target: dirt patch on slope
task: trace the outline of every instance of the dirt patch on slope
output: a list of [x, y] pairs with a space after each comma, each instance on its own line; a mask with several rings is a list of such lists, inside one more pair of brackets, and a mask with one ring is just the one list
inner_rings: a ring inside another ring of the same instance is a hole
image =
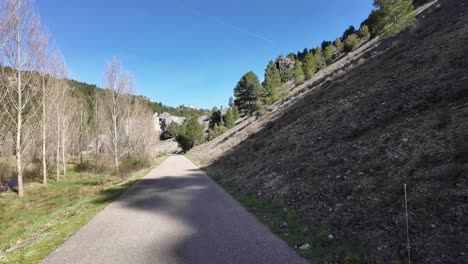
[[335, 233], [367, 244], [384, 261], [405, 260], [406, 232], [403, 203], [403, 184], [407, 184], [412, 258], [413, 263], [467, 263], [468, 253], [468, 10], [468, 1], [445, 0], [421, 14], [417, 23], [408, 30], [361, 54], [362, 60], [357, 62], [344, 74], [307, 87], [310, 91], [300, 97], [284, 102], [280, 110], [258, 120], [252, 118], [243, 121], [226, 135], [196, 149], [190, 153], [214, 171], [227, 178], [247, 192], [254, 193], [265, 199], [279, 200], [293, 208], [305, 219], [321, 224]]

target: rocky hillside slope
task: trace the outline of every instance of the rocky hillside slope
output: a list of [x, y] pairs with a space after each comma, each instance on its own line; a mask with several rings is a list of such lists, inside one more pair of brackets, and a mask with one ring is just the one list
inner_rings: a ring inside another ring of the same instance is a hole
[[304, 219], [324, 226], [333, 233], [365, 244], [385, 262], [405, 259], [406, 232], [402, 185], [407, 183], [412, 263], [468, 263], [468, 11], [468, 0], [440, 0], [419, 14], [416, 25], [394, 37], [370, 42], [332, 65], [308, 83], [296, 88], [290, 96], [270, 109], [271, 113], [260, 118], [250, 117], [242, 120], [226, 134], [206, 144], [193, 149], [189, 154], [211, 170], [231, 181], [246, 192], [257, 194], [261, 198], [280, 201], [297, 211]]

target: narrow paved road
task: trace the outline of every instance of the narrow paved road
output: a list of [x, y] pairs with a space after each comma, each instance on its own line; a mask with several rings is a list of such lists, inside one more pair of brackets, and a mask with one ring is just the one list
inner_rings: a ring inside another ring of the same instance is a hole
[[249, 213], [189, 160], [182, 156], [171, 156], [158, 167], [132, 187], [119, 198], [108, 206], [42, 262], [47, 264], [81, 263], [110, 263], [114, 264], [125, 263], [140, 264], [138, 263], [167, 264], [185, 263], [194, 264], [248, 264], [273, 263], [290, 264], [307, 262], [296, 254], [287, 244], [275, 236], [253, 216]]

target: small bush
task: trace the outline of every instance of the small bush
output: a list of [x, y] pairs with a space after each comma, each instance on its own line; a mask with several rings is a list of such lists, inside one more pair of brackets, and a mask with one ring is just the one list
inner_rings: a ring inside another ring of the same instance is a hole
[[267, 107], [266, 109], [265, 105], [259, 103], [258, 105], [257, 103], [257, 109], [256, 113], [255, 113], [257, 117], [263, 116], [267, 114], [268, 112]]
[[214, 128], [208, 131], [207, 140], [210, 141], [225, 133], [228, 129], [228, 128], [222, 125], [218, 126], [219, 125], [215, 124]]
[[108, 173], [112, 171], [113, 170], [111, 165], [107, 163], [103, 162], [98, 162], [94, 169], [94, 172], [99, 174]]
[[364, 39], [368, 39], [370, 36], [370, 34], [369, 29], [367, 25], [362, 25], [359, 31], [359, 37]]
[[94, 171], [96, 167], [92, 164], [88, 162], [83, 162], [85, 163], [80, 163], [76, 165], [75, 166], [75, 171], [80, 173], [81, 172], [87, 172]]
[[151, 163], [149, 159], [144, 158], [140, 157], [136, 157], [132, 156], [133, 157], [128, 157], [123, 160], [121, 164], [121, 166], [128, 167], [126, 168], [130, 168], [133, 170], [138, 170], [150, 167], [151, 165]]
[[348, 36], [344, 42], [344, 50], [345, 52], [349, 52], [353, 51], [359, 47], [359, 40], [356, 34], [352, 34]]
[[120, 164], [118, 171], [118, 175], [122, 178], [126, 178], [131, 175], [131, 173], [151, 166], [151, 162], [147, 159], [142, 157], [128, 156], [124, 158]]
[[81, 173], [86, 172], [98, 173], [99, 174], [109, 173], [113, 170], [111, 166], [107, 163], [103, 162], [99, 162], [96, 164], [94, 164], [90, 162], [84, 162], [82, 163], [76, 164], [74, 168], [75, 172]]
[[344, 263], [349, 264], [358, 264], [362, 263], [361, 259], [359, 255], [353, 252], [348, 252], [344, 259]]
[[39, 166], [33, 165], [25, 168], [23, 172], [23, 178], [25, 181], [34, 182], [41, 182], [42, 180], [42, 172]]
[[242, 203], [248, 208], [252, 208], [253, 209], [257, 208], [261, 205], [260, 202], [255, 196], [251, 195], [244, 195], [241, 199]]
[[329, 64], [332, 62], [334, 51], [335, 53], [335, 49], [333, 45], [329, 45], [324, 49], [323, 56], [324, 58], [326, 63]]

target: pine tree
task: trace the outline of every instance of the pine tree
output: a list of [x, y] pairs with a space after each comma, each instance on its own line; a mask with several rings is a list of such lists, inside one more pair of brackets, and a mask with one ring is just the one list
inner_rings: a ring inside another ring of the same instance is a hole
[[346, 40], [348, 37], [349, 36], [356, 33], [356, 31], [355, 27], [351, 25], [352, 26], [347, 27], [349, 28], [345, 30], [341, 39], [344, 40]]
[[359, 37], [363, 39], [367, 39], [371, 36], [370, 35], [369, 29], [367, 25], [363, 24], [360, 28], [359, 33]]
[[234, 120], [236, 121], [240, 118], [240, 114], [237, 107], [235, 106], [234, 105], [233, 110]]
[[320, 47], [317, 47], [314, 51], [315, 64], [319, 70], [325, 67], [326, 67], [325, 59], [324, 59], [322, 51]]
[[303, 83], [305, 78], [302, 64], [297, 58], [295, 61], [295, 69], [294, 74], [295, 80], [295, 84], [298, 85]]
[[350, 52], [358, 48], [359, 46], [359, 40], [356, 34], [353, 34], [349, 36], [348, 37], [344, 42], [343, 48], [345, 52]]
[[301, 52], [298, 51], [297, 55], [297, 59], [298, 59], [302, 62], [304, 59], [306, 54], [309, 53], [309, 50], [306, 48]]
[[413, 5], [411, 0], [374, 0], [374, 7], [378, 8], [370, 15], [369, 20], [375, 23], [371, 26], [373, 27], [372, 32], [376, 34], [393, 35], [401, 31], [414, 22], [416, 18]]
[[189, 150], [195, 146], [204, 142], [204, 130], [202, 125], [198, 121], [196, 117], [192, 117], [182, 125], [179, 131], [179, 135], [177, 137], [177, 141], [179, 145], [182, 149], [185, 152]]
[[326, 48], [324, 50], [323, 56], [326, 63], [329, 64], [332, 62], [333, 58], [334, 50], [334, 46], [330, 44], [331, 45], [326, 46]]
[[[281, 74], [281, 80], [284, 84], [285, 83], [293, 79], [294, 77], [294, 71], [292, 70], [293, 69], [287, 68], [286, 69], [285, 68]], [[293, 59], [292, 61], [294, 61]]]
[[265, 80], [263, 86], [263, 92], [261, 98], [262, 103], [266, 105], [270, 105], [277, 101], [281, 98], [282, 82], [279, 69], [277, 67], [276, 63], [270, 61], [265, 71]]
[[228, 130], [228, 128], [224, 126], [220, 125], [215, 125], [213, 128], [208, 131], [207, 140], [210, 141], [223, 134]]
[[238, 83], [234, 90], [235, 101], [234, 102], [235, 105], [242, 114], [243, 115], [247, 114], [251, 115], [257, 110], [259, 98], [259, 94], [263, 91], [259, 80], [256, 74], [250, 71], [243, 76]]
[[336, 41], [335, 39], [334, 45], [338, 52], [342, 52], [343, 50], [343, 44], [340, 38], [336, 38]]
[[296, 57], [296, 55], [295, 54], [291, 52], [292, 53], [290, 53], [285, 57], [287, 58], [291, 60], [291, 61], [295, 61]]
[[235, 121], [236, 121], [234, 112], [233, 108], [229, 108], [226, 112], [223, 118], [224, 120], [224, 124], [226, 127], [230, 129], [230, 128], [234, 127]]
[[314, 55], [311, 53], [306, 54], [306, 55], [302, 64], [303, 69], [305, 78], [307, 80], [311, 79], [314, 75], [317, 69], [317, 68]]
[[322, 50], [325, 50], [326, 47], [333, 44], [332, 43], [331, 41], [324, 41], [320, 44], [322, 45], [320, 46]]
[[215, 125], [222, 125], [222, 114], [221, 110], [218, 110], [215, 106], [215, 109], [213, 109], [212, 114], [209, 121], [209, 128], [214, 128]]

